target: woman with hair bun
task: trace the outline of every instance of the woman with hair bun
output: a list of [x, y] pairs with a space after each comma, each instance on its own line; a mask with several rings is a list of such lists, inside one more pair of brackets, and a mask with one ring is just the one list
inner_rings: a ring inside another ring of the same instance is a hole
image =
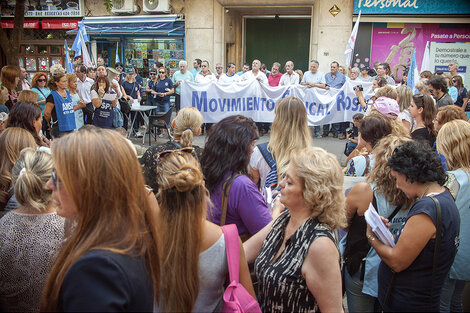
[[[158, 306], [158, 312], [219, 312], [223, 303], [223, 296], [225, 280], [228, 273], [224, 236], [220, 227], [206, 220], [207, 191], [204, 184], [202, 171], [197, 160], [193, 155], [193, 148], [183, 148], [177, 150], [165, 151], [159, 154], [157, 158], [159, 212], [158, 227], [158, 243], [162, 273], [162, 289]], [[240, 243], [240, 282], [250, 293], [254, 298], [254, 292], [246, 260]]]
[[21, 152], [19, 157], [12, 170], [12, 175], [15, 194], [19, 207], [6, 214], [0, 221], [0, 268], [0, 301], [3, 312], [38, 312], [42, 293], [49, 272], [55, 260], [56, 254], [61, 246], [64, 234], [64, 223], [65, 219], [57, 215], [55, 206], [52, 201], [51, 191], [46, 188], [46, 183], [50, 179], [53, 168], [52, 158], [49, 152], [36, 150], [32, 148], [25, 148]]
[[117, 131], [89, 126], [84, 126], [79, 130], [54, 141], [51, 150], [55, 168], [46, 186], [52, 191], [52, 197], [57, 207], [57, 213], [71, 221], [73, 226], [50, 272], [44, 291], [41, 303], [41, 311], [91, 312], [153, 311], [154, 301], [159, 299], [160, 281], [160, 271], [157, 241], [156, 198], [145, 187], [138, 160], [133, 150]]
[[316, 147], [309, 147], [293, 153], [285, 176], [280, 183], [281, 189], [280, 201], [287, 209], [280, 216], [244, 243], [245, 252], [249, 263], [254, 262], [255, 272], [258, 279], [258, 298], [262, 312], [343, 312], [340, 264], [340, 257], [333, 234], [334, 229], [346, 226], [345, 201], [343, 189], [343, 174], [339, 164], [334, 155]]
[[[454, 120], [446, 123], [440, 129], [436, 140], [437, 146], [437, 151], [444, 156], [447, 164], [448, 172], [448, 181], [446, 185], [449, 189], [454, 198], [459, 211], [461, 220], [460, 227], [460, 242], [458, 251], [442, 290], [440, 302], [440, 312], [462, 312], [462, 294], [466, 281], [470, 281], [470, 270], [469, 266], [470, 262], [470, 216], [468, 211], [470, 200], [470, 124], [464, 120]], [[461, 112], [464, 111], [460, 108], [452, 105]], [[443, 109], [449, 106], [439, 108], [439, 113]]]
[[143, 167], [143, 171], [146, 182], [154, 191], [156, 194], [158, 191], [157, 174], [156, 170], [157, 166], [157, 156], [160, 152], [177, 149], [185, 147], [193, 147], [197, 158], [200, 159], [202, 152], [202, 148], [193, 144], [194, 137], [199, 135], [201, 132], [201, 127], [203, 120], [201, 113], [195, 107], [185, 107], [178, 112], [175, 118], [172, 122], [172, 126], [174, 131], [174, 140], [165, 143], [152, 146], [148, 148], [140, 160]]
[[[396, 186], [406, 194], [408, 198], [414, 200], [403, 225], [395, 239], [395, 247], [388, 246], [381, 242], [368, 225], [366, 234], [369, 243], [375, 250], [382, 260], [379, 266], [378, 275], [378, 298], [384, 312], [414, 311], [419, 312], [438, 312], [441, 292], [442, 287], [452, 265], [458, 247], [460, 218], [455, 202], [448, 190], [443, 186], [447, 179], [446, 174], [437, 155], [432, 150], [430, 146], [419, 141], [412, 140], [396, 147], [388, 163], [393, 176], [396, 180]], [[382, 220], [387, 226], [388, 222], [385, 216]]]
[[37, 146], [34, 138], [28, 130], [17, 127], [10, 127], [0, 132], [0, 212], [1, 210], [0, 218], [7, 210], [16, 209], [18, 205], [14, 196], [14, 190], [12, 186], [12, 182], [11, 169], [17, 160], [22, 149], [29, 147], [36, 148]]

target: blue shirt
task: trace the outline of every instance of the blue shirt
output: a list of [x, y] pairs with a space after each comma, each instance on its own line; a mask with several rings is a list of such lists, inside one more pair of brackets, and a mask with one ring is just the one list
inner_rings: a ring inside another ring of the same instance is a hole
[[338, 72], [334, 75], [334, 78], [330, 71], [329, 73], [325, 74], [325, 79], [326, 85], [327, 85], [332, 88], [340, 89], [344, 84], [346, 82], [346, 78], [345, 77], [342, 73]]
[[[31, 92], [32, 91], [36, 92], [39, 96], [38, 98], [38, 102], [41, 101], [46, 100], [49, 95], [51, 92], [51, 90], [50, 89], [46, 87], [47, 88], [31, 88]], [[44, 114], [44, 110], [46, 105], [46, 103], [39, 105], [43, 114]]]
[[305, 72], [303, 77], [301, 83], [306, 83], [311, 82], [317, 84], [322, 84], [326, 83], [325, 80], [325, 76], [322, 72], [318, 71], [314, 74], [310, 71], [306, 71], [308, 72]]
[[[174, 88], [173, 82], [169, 78], [165, 78], [165, 79], [158, 81], [154, 89], [155, 90], [159, 93], [168, 93], [168, 91], [173, 88]], [[170, 96], [168, 95], [161, 97], [157, 95], [156, 98], [157, 102], [162, 103], [168, 103], [170, 100]]]
[[56, 114], [58, 126], [60, 132], [65, 132], [74, 130], [76, 128], [74, 108], [70, 93], [65, 89], [67, 97], [64, 98], [56, 91], [51, 92], [54, 102], [54, 106]]
[[195, 77], [196, 77], [197, 74], [203, 70], [201, 69], [198, 70], [194, 69], [190, 71], [194, 78]]

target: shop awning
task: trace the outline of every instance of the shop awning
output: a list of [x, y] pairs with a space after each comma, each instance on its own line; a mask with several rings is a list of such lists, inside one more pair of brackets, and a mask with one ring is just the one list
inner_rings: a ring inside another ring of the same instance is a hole
[[[120, 16], [98, 17], [87, 17], [83, 18], [84, 24], [88, 35], [147, 35], [184, 37], [184, 20], [178, 20], [178, 15], [153, 15], [151, 16]], [[78, 30], [72, 30], [67, 33], [76, 33]]]
[[[34, 29], [38, 29], [39, 27], [39, 19], [35, 18], [25, 18], [23, 27], [25, 28]], [[3, 28], [14, 28], [14, 18], [2, 18], [0, 22], [0, 26]]]
[[45, 18], [41, 20], [42, 29], [74, 29], [78, 28], [81, 18]]

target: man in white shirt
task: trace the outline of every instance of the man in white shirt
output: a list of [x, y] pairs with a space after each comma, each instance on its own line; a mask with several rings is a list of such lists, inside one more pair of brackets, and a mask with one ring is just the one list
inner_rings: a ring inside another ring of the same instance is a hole
[[234, 63], [228, 63], [227, 68], [227, 72], [221, 75], [220, 79], [219, 77], [219, 82], [224, 83], [240, 82], [240, 76], [236, 74], [236, 68]]
[[77, 73], [76, 71], [77, 79], [77, 92], [80, 97], [86, 104], [86, 106], [83, 110], [85, 117], [85, 124], [91, 124], [92, 120], [93, 110], [93, 106], [91, 103], [91, 88], [94, 84], [94, 80], [86, 76], [87, 69], [83, 64], [81, 66], [77, 67]]
[[223, 71], [223, 67], [221, 63], [217, 63], [215, 67], [216, 67], [216, 71], [215, 75], [217, 79], [220, 79], [221, 75], [222, 77]]
[[279, 85], [282, 86], [295, 85], [299, 84], [300, 79], [298, 74], [294, 72], [294, 63], [291, 61], [287, 61], [285, 65], [286, 72], [281, 78]]
[[305, 72], [301, 82], [301, 85], [306, 86], [309, 88], [315, 87], [320, 88], [324, 88], [326, 87], [324, 73], [320, 71], [318, 71], [319, 66], [319, 62], [316, 60], [312, 60], [309, 67], [309, 71]]
[[244, 81], [251, 80], [255, 79], [261, 82], [261, 83], [268, 84], [268, 80], [265, 74], [261, 71], [260, 70], [261, 63], [259, 60], [255, 59], [252, 63], [252, 70], [245, 73], [241, 76], [241, 81]]

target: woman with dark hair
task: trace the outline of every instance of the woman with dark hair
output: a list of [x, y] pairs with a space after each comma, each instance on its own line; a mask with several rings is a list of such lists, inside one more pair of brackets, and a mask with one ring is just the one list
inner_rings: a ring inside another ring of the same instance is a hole
[[167, 112], [170, 107], [170, 97], [174, 92], [174, 86], [172, 80], [168, 76], [167, 70], [163, 67], [158, 69], [158, 76], [155, 82], [154, 81], [153, 89], [156, 93], [155, 92], [156, 99], [156, 103], [158, 112]]
[[419, 94], [413, 96], [413, 100], [409, 107], [410, 116], [416, 120], [414, 128], [410, 135], [413, 139], [426, 141], [431, 147], [434, 145], [435, 139], [434, 125], [433, 121], [436, 116], [436, 108], [432, 99], [430, 96]]
[[458, 92], [458, 95], [457, 99], [454, 104], [460, 107], [462, 107], [465, 111], [465, 106], [463, 106], [464, 103], [467, 98], [467, 89], [464, 87], [462, 77], [459, 75], [455, 75], [452, 79], [452, 85], [457, 88]]
[[50, 78], [49, 85], [50, 89], [53, 90], [46, 100], [46, 107], [44, 111], [44, 117], [49, 125], [52, 137], [58, 137], [71, 132], [76, 128], [74, 111], [79, 108], [75, 108], [70, 94], [66, 88], [68, 87], [68, 81], [66, 75], [62, 73], [58, 73]]
[[[388, 246], [381, 242], [368, 225], [367, 230], [367, 238], [370, 244], [382, 259], [378, 273], [378, 297], [384, 311], [389, 312], [407, 311], [432, 312], [438, 312], [441, 289], [452, 265], [458, 248], [460, 219], [457, 207], [449, 191], [443, 187], [447, 177], [439, 159], [429, 146], [418, 141], [413, 140], [398, 146], [394, 151], [388, 163], [392, 171], [392, 175], [396, 180], [396, 186], [406, 194], [408, 198], [415, 200], [395, 241], [395, 247]], [[388, 220], [382, 217], [383, 223], [388, 224]]]
[[2, 68], [1, 73], [1, 83], [2, 87], [5, 87], [8, 91], [8, 98], [5, 104], [9, 110], [16, 104], [18, 96], [16, 92], [16, 88], [20, 79], [20, 71], [18, 66], [7, 65]]
[[365, 176], [373, 169], [375, 162], [375, 156], [373, 153], [374, 148], [380, 139], [392, 133], [392, 127], [390, 122], [384, 117], [377, 113], [373, 113], [365, 117], [360, 123], [358, 128], [359, 132], [359, 140], [367, 150], [368, 154], [356, 156], [350, 160], [346, 166], [345, 173], [346, 176], [351, 176], [356, 177]]
[[42, 146], [49, 147], [49, 141], [42, 135], [40, 133], [42, 126], [42, 119], [41, 110], [39, 106], [35, 104], [26, 102], [18, 102], [11, 110], [5, 127], [17, 127], [22, 128], [30, 132], [33, 136], [38, 146]]
[[110, 84], [107, 76], [101, 76], [96, 78], [96, 83], [92, 86], [91, 93], [92, 103], [95, 108], [93, 115], [92, 124], [98, 127], [105, 128], [113, 128], [113, 123], [114, 113], [113, 109], [117, 106], [117, 97], [113, 100], [109, 100], [103, 99], [106, 93], [115, 94], [114, 90], [110, 88]]
[[258, 134], [256, 126], [252, 119], [239, 115], [233, 115], [222, 120], [210, 129], [201, 159], [201, 163], [206, 185], [211, 195], [213, 207], [208, 209], [208, 219], [218, 225], [236, 224], [241, 237], [245, 239], [259, 231], [272, 220], [265, 200], [259, 192], [257, 187], [248, 176], [248, 165]]

